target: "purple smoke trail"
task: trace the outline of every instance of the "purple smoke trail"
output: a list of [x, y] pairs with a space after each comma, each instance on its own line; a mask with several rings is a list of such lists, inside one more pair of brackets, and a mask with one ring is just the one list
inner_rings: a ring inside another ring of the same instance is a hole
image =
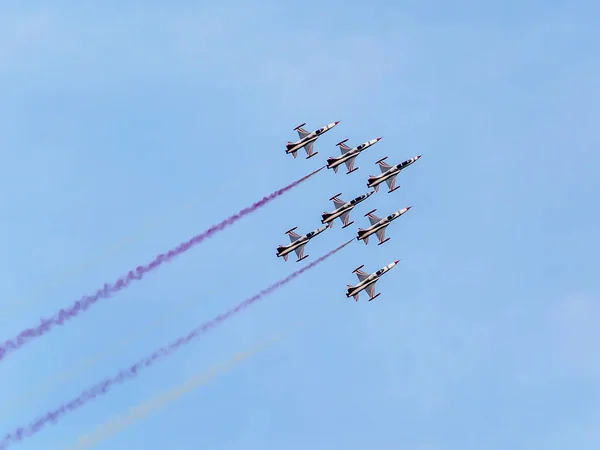
[[190, 249], [216, 233], [232, 225], [240, 219], [253, 212], [310, 178], [325, 167], [320, 168], [283, 188], [276, 191], [217, 224], [211, 227], [202, 233], [179, 245], [165, 254], [159, 254], [155, 259], [145, 266], [138, 266], [135, 270], [120, 278], [112, 284], [107, 283], [92, 296], [84, 296], [69, 308], [61, 309], [52, 317], [48, 319], [42, 319], [38, 326], [21, 331], [15, 338], [5, 341], [0, 348], [0, 362], [4, 359], [10, 351], [17, 350], [32, 339], [44, 335], [57, 325], [61, 325], [86, 310], [100, 299], [109, 297], [127, 287], [132, 281], [141, 279], [144, 275]]
[[351, 243], [354, 239], [347, 242], [317, 259], [283, 279], [273, 284], [224, 313], [205, 323], [193, 330], [185, 336], [181, 337], [171, 344], [157, 350], [148, 357], [141, 360], [127, 369], [121, 371], [115, 376], [106, 379], [93, 387], [82, 392], [78, 397], [54, 410], [47, 412], [44, 416], [27, 426], [18, 428], [12, 432], [5, 435], [0, 442], [0, 450], [5, 450], [8, 446], [25, 438], [34, 435], [49, 423], [55, 423], [66, 414], [74, 411], [83, 406], [96, 397], [107, 393], [112, 386], [123, 382], [130, 378], [136, 377], [141, 370], [152, 365], [161, 358], [168, 356], [197, 337], [215, 327], [262, 298], [280, 288], [291, 281], [336, 253]]

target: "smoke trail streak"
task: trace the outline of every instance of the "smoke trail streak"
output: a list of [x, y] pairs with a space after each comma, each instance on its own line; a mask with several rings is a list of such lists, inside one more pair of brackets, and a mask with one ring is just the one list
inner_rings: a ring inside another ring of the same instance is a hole
[[280, 334], [243, 353], [239, 353], [227, 362], [216, 365], [203, 373], [192, 377], [182, 384], [160, 394], [147, 401], [129, 409], [129, 413], [105, 423], [103, 426], [97, 427], [95, 432], [79, 437], [78, 441], [66, 450], [83, 450], [88, 449], [112, 437], [138, 421], [143, 419], [158, 410], [177, 400], [182, 396], [195, 390], [207, 384], [219, 375], [231, 370], [241, 362], [247, 359], [276, 342], [292, 330]]
[[90, 369], [107, 357], [114, 354], [119, 351], [134, 343], [162, 325], [180, 314], [196, 303], [198, 299], [194, 298], [184, 303], [178, 308], [168, 314], [162, 316], [148, 326], [141, 329], [123, 339], [114, 342], [102, 351], [98, 352], [91, 357], [75, 365], [64, 370], [44, 384], [37, 384], [35, 389], [18, 398], [7, 404], [0, 414], [0, 422], [8, 417], [20, 408], [25, 406], [35, 399], [49, 394], [55, 390], [57, 386], [72, 380], [85, 371]]
[[[56, 277], [51, 281], [43, 285], [37, 289], [37, 295], [34, 295], [16, 300], [2, 309], [0, 313], [0, 318], [4, 320], [10, 318], [23, 307], [35, 303], [36, 298], [46, 294], [51, 290], [59, 286], [69, 278], [82, 272], [89, 266], [92, 258], [88, 258], [87, 260], [68, 271], [64, 272]], [[94, 259], [103, 259], [109, 256], [116, 254], [128, 245], [136, 241], [146, 234], [151, 232], [173, 220], [176, 211], [174, 210], [169, 213], [163, 214], [158, 218], [147, 223], [133, 235], [126, 237], [112, 246], [103, 247]], [[198, 207], [203, 202], [206, 197], [211, 195], [222, 189], [220, 185], [215, 188], [203, 193], [177, 208], [179, 212], [191, 210]], [[248, 183], [244, 179], [237, 177], [234, 181], [228, 182], [228, 186], [238, 187], [244, 183]], [[255, 164], [248, 167], [244, 174], [259, 170], [259, 164]]]
[[152, 365], [159, 360], [172, 354], [180, 348], [211, 329], [217, 326], [262, 298], [282, 287], [299, 276], [327, 259], [354, 241], [354, 238], [350, 240], [279, 281], [264, 289], [257, 294], [245, 300], [233, 308], [196, 328], [185, 336], [181, 337], [171, 344], [157, 350], [150, 356], [141, 360], [127, 369], [121, 371], [116, 375], [101, 382], [89, 389], [85, 390], [78, 396], [69, 402], [62, 405], [56, 409], [48, 412], [36, 421], [27, 426], [18, 428], [4, 436], [0, 442], [0, 450], [4, 450], [11, 444], [37, 433], [49, 423], [55, 423], [67, 413], [75, 411], [93, 399], [108, 392], [112, 387], [138, 375], [140, 371]]
[[144, 275], [192, 248], [206, 239], [232, 225], [239, 220], [260, 208], [308, 179], [325, 167], [321, 168], [297, 180], [285, 187], [276, 191], [250, 206], [245, 208], [216, 225], [214, 225], [202, 233], [197, 235], [164, 254], [159, 254], [155, 259], [145, 266], [138, 266], [134, 271], [130, 271], [126, 276], [119, 278], [114, 284], [106, 284], [92, 296], [84, 296], [68, 308], [59, 310], [52, 318], [42, 320], [38, 326], [21, 331], [15, 338], [5, 341], [0, 348], [0, 362], [4, 359], [10, 351], [17, 350], [32, 339], [46, 334], [57, 325], [61, 325], [86, 310], [100, 299], [109, 297], [127, 287], [132, 281], [141, 279]]

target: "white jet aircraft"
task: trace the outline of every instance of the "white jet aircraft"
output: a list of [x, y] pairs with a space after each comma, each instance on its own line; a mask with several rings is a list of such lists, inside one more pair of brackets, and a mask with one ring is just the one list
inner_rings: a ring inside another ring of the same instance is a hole
[[358, 301], [359, 294], [362, 290], [366, 290], [369, 295], [369, 301], [371, 301], [378, 297], [381, 293], [375, 294], [375, 285], [382, 275], [392, 269], [400, 260], [396, 260], [396, 261], [387, 265], [370, 275], [360, 270], [364, 265], [360, 266], [352, 272], [356, 273], [359, 280], [359, 282], [356, 286], [347, 285], [348, 289], [346, 295], [347, 298], [354, 297], [355, 301]]
[[374, 188], [377, 192], [380, 184], [385, 181], [389, 187], [388, 193], [393, 192], [401, 186], [395, 186], [395, 181], [398, 174], [404, 169], [418, 160], [422, 155], [417, 156], [409, 159], [397, 165], [391, 166], [383, 162], [388, 157], [386, 156], [375, 163], [380, 166], [381, 174], [377, 176], [369, 175], [367, 186], [370, 188]]
[[330, 228], [333, 227], [333, 223], [336, 218], [340, 218], [343, 224], [343, 229], [355, 222], [349, 222], [349, 213], [356, 205], [365, 200], [375, 192], [371, 191], [366, 194], [363, 194], [350, 201], [346, 202], [338, 197], [343, 194], [340, 193], [330, 199], [334, 204], [336, 208], [333, 212], [323, 212], [321, 223], [328, 225]]
[[309, 132], [302, 128], [307, 123], [304, 123], [293, 129], [298, 132], [298, 134], [300, 139], [296, 142], [287, 141], [286, 150], [286, 154], [292, 154], [296, 159], [298, 150], [303, 147], [307, 153], [307, 159], [317, 154], [319, 152], [313, 152], [313, 147], [316, 140], [323, 134], [337, 125], [341, 121], [336, 121], [318, 129], [312, 132]]
[[290, 252], [295, 251], [299, 259], [296, 261], [299, 262], [310, 255], [304, 255], [304, 249], [307, 243], [313, 238], [327, 229], [328, 227], [324, 226], [301, 236], [294, 232], [297, 227], [292, 228], [286, 232], [289, 236], [291, 243], [285, 246], [281, 245], [277, 246], [277, 257], [283, 257], [284, 261], [287, 261]]
[[356, 147], [351, 148], [344, 143], [348, 141], [348, 138], [335, 145], [340, 146], [341, 156], [337, 157], [329, 157], [327, 161], [327, 169], [333, 169], [336, 174], [342, 162], [346, 164], [348, 170], [347, 175], [359, 169], [359, 167], [354, 168], [354, 163], [357, 156], [362, 152], [383, 138], [380, 137], [361, 144]]
[[392, 221], [401, 216], [411, 209], [411, 205], [393, 213], [382, 219], [373, 214], [377, 210], [375, 209], [364, 215], [370, 219], [371, 226], [365, 229], [359, 227], [358, 230], [357, 240], [363, 240], [365, 244], [368, 244], [368, 240], [371, 235], [375, 233], [380, 242], [379, 242], [378, 246], [390, 240], [390, 238], [385, 239], [385, 231], [387, 227]]

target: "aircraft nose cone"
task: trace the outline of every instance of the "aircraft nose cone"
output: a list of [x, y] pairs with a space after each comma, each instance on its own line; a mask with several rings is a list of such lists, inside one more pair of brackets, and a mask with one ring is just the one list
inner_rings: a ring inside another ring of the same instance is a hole
[[413, 206], [410, 206], [406, 207], [407, 211], [411, 209], [412, 207]]
[[376, 138], [376, 141], [380, 141], [382, 138], [383, 137], [380, 137]]
[[335, 125], [339, 124], [341, 122], [339, 121], [335, 121], [334, 124]]
[[395, 266], [399, 261], [400, 260], [396, 260], [394, 263]]
[[422, 155], [418, 155], [416, 158], [417, 160], [421, 158]]

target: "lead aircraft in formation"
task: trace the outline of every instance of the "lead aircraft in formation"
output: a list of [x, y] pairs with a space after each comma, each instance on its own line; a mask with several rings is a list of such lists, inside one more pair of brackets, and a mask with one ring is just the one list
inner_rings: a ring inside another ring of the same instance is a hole
[[[295, 228], [287, 231], [291, 243], [285, 246], [281, 245], [277, 246], [277, 255], [287, 261], [289, 253], [295, 251], [298, 257], [297, 263], [310, 255], [304, 255], [304, 248], [310, 240], [328, 228], [332, 228], [335, 220], [339, 218], [345, 228], [354, 223], [350, 218], [350, 212], [359, 204], [378, 191], [381, 183], [386, 182], [390, 193], [401, 187], [395, 185], [397, 175], [403, 170], [421, 158], [420, 154], [399, 164], [391, 166], [384, 162], [387, 156], [377, 161], [381, 171], [380, 176], [369, 175], [366, 185], [374, 190], [358, 196], [350, 201], [345, 201], [340, 198], [341, 193], [329, 199], [334, 203], [335, 209], [331, 212], [323, 212], [321, 222], [324, 226], [316, 229], [302, 236], [294, 232]], [[392, 213], [384, 218], [374, 215], [375, 209], [366, 214], [370, 222], [370, 226], [365, 229], [359, 227], [356, 239], [368, 243], [369, 237], [375, 234], [379, 241], [379, 246], [391, 239], [385, 237], [386, 229], [392, 221], [405, 214], [412, 206], [408, 206]], [[332, 169], [336, 174], [342, 163], [346, 165], [349, 174], [359, 169], [354, 163], [359, 154], [382, 139], [381, 137], [360, 144], [353, 148], [346, 145], [348, 138], [336, 144], [340, 149], [341, 155], [337, 157], [328, 157], [326, 168]], [[375, 285], [380, 277], [398, 264], [399, 259], [371, 274], [362, 271], [363, 264], [352, 272], [358, 275], [359, 283], [353, 286], [348, 284], [347, 298], [353, 297], [357, 302], [360, 291], [367, 290], [370, 302], [381, 294], [375, 294]], [[292, 154], [296, 159], [298, 150], [304, 148], [308, 159], [314, 156], [319, 152], [314, 151], [314, 143], [323, 134], [337, 125], [340, 121], [336, 121], [311, 132], [306, 131], [303, 127], [304, 123], [295, 128], [300, 138], [297, 142], [289, 142], [286, 146], [286, 154]]]

